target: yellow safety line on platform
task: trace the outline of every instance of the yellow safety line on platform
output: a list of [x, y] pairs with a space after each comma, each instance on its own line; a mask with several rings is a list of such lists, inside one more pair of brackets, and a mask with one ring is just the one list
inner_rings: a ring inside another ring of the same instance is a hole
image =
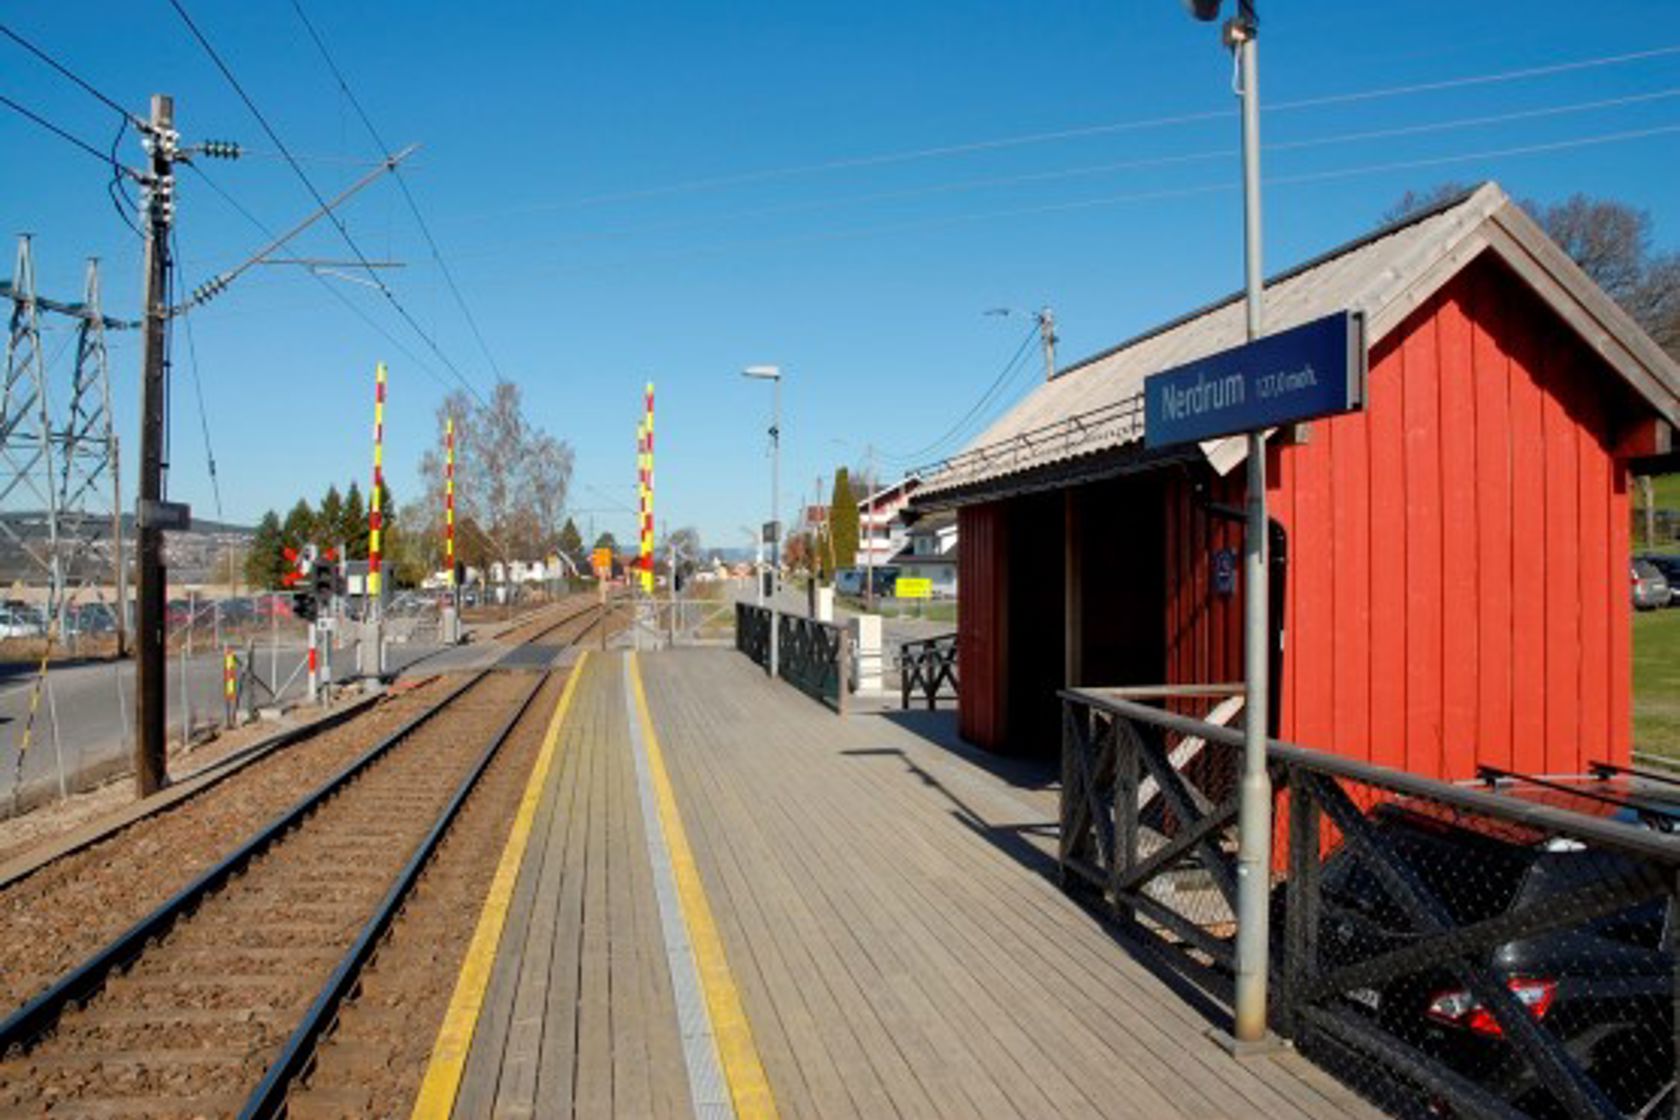
[[770, 1120], [778, 1115], [772, 1091], [753, 1039], [751, 1028], [728, 963], [681, 818], [647, 703], [636, 654], [629, 655], [630, 681], [646, 744], [660, 818], [670, 856], [680, 904], [708, 1007], [713, 1035], [738, 1120]]
[[444, 1120], [451, 1115], [489, 982], [502, 932], [549, 772], [557, 756], [560, 733], [589, 652], [583, 651], [573, 666], [550, 721], [539, 756], [528, 781], [460, 971], [455, 989], [435, 1042], [411, 1116], [418, 1120]]

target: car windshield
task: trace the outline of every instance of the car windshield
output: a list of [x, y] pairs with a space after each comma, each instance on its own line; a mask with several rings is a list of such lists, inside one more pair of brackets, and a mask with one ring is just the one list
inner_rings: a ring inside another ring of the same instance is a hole
[[1661, 578], [1661, 573], [1654, 564], [1646, 560], [1634, 560], [1633, 569], [1638, 578], [1645, 579]]

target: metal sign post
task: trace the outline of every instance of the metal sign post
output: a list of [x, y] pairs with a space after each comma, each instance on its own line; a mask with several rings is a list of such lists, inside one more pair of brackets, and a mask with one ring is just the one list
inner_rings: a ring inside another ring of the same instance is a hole
[[[1247, 344], [1145, 380], [1145, 444], [1151, 448], [1241, 433], [1246, 441], [1247, 496], [1243, 553], [1244, 621], [1244, 756], [1239, 798], [1234, 1039], [1237, 1046], [1258, 1044], [1266, 1038], [1272, 814], [1272, 791], [1267, 767], [1269, 587], [1267, 559], [1266, 428], [1363, 407], [1366, 364], [1363, 319], [1349, 312], [1264, 338], [1257, 58], [1258, 21], [1252, 0], [1238, 0], [1238, 14], [1224, 25], [1224, 42], [1236, 55], [1241, 103]], [[1190, 3], [1192, 15], [1204, 20], [1217, 18], [1219, 1]]]

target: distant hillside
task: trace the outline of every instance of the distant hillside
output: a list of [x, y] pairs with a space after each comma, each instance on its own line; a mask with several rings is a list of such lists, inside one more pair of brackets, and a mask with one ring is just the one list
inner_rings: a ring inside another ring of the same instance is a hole
[[[166, 558], [172, 580], [186, 583], [209, 582], [219, 563], [225, 566], [230, 551], [241, 555], [255, 531], [251, 527], [195, 518], [189, 531], [166, 534]], [[40, 566], [27, 554], [45, 547], [49, 527], [46, 515], [38, 511], [0, 512], [0, 583], [36, 583], [42, 580]], [[74, 578], [100, 578], [112, 568], [112, 526], [110, 518], [89, 516], [75, 535], [86, 543], [76, 560]], [[122, 525], [125, 550], [131, 557], [136, 528], [132, 514], [123, 514]]]

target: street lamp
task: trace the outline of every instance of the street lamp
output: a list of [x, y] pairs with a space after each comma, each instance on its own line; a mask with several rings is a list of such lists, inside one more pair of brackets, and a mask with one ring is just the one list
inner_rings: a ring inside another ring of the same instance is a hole
[[[1244, 759], [1239, 808], [1235, 1039], [1239, 1045], [1265, 1039], [1266, 1022], [1272, 810], [1272, 790], [1267, 770], [1268, 692], [1268, 599], [1265, 441], [1260, 431], [1247, 433], [1247, 494], [1244, 548], [1244, 658], [1245, 662]], [[1258, 17], [1252, 0], [1236, 0], [1236, 14], [1223, 25], [1222, 41], [1236, 55], [1241, 111], [1247, 337], [1252, 342], [1264, 331], [1259, 158], [1259, 117], [1257, 64]], [[1209, 23], [1219, 17], [1223, 0], [1183, 0], [1191, 16]]]
[[778, 365], [752, 365], [742, 370], [742, 375], [750, 379], [765, 380], [773, 382], [773, 400], [771, 425], [768, 430], [770, 438], [772, 459], [770, 520], [771, 540], [771, 565], [769, 595], [774, 595], [779, 571], [779, 549], [780, 527], [778, 515], [780, 422], [780, 389], [782, 373]]

